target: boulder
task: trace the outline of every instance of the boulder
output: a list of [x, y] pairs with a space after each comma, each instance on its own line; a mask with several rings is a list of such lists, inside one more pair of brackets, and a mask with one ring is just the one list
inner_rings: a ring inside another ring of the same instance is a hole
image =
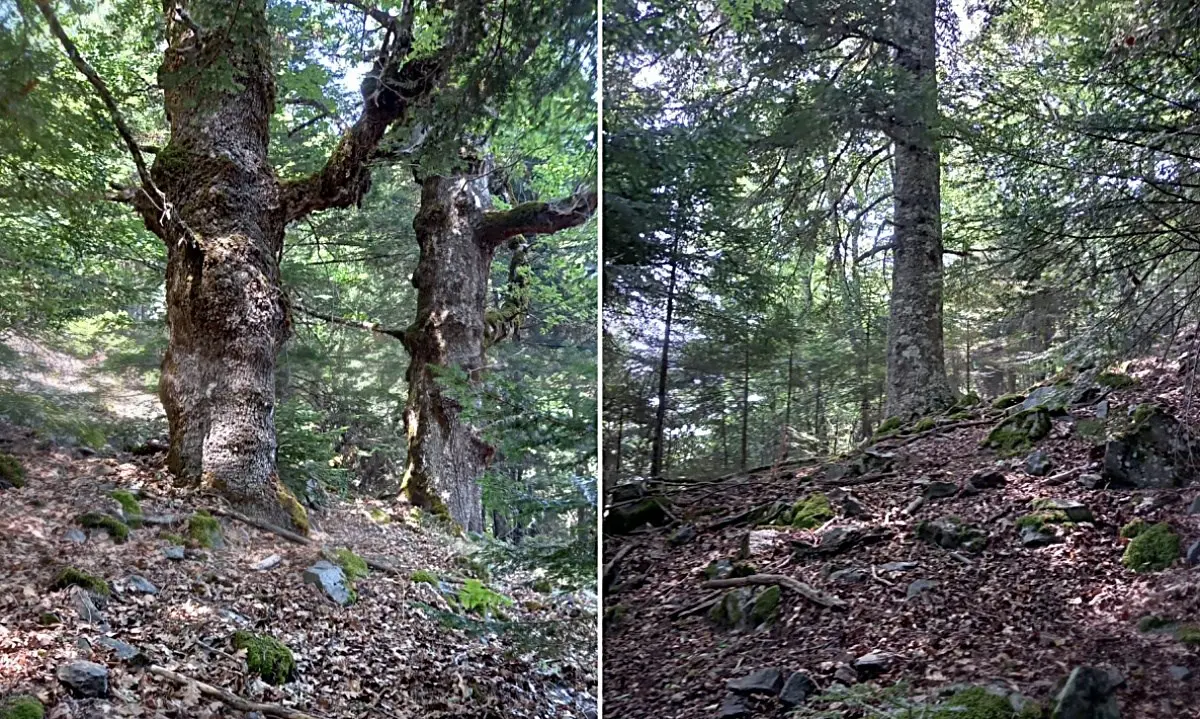
[[987, 536], [983, 531], [971, 525], [964, 523], [961, 519], [951, 516], [945, 516], [934, 520], [924, 521], [917, 525], [916, 536], [921, 539], [949, 550], [953, 550], [961, 548], [971, 551], [980, 551], [986, 546]]
[[790, 708], [802, 705], [808, 697], [816, 692], [816, 685], [807, 675], [800, 672], [793, 672], [788, 677], [779, 693], [780, 702], [786, 707]]
[[1050, 472], [1054, 465], [1048, 454], [1043, 449], [1038, 449], [1028, 455], [1024, 461], [1024, 470], [1028, 475], [1037, 477], [1046, 476]]
[[604, 521], [605, 532], [612, 534], [626, 534], [645, 525], [662, 526], [671, 521], [666, 508], [669, 503], [664, 497], [650, 496], [639, 499], [628, 500], [618, 503], [616, 491], [614, 489], [613, 502], [607, 509]]
[[1045, 408], [1024, 409], [1006, 418], [991, 430], [982, 445], [996, 449], [1006, 455], [1013, 455], [1029, 449], [1033, 443], [1043, 438], [1049, 434], [1052, 426], [1050, 414]]
[[1042, 529], [1035, 526], [1027, 525], [1021, 527], [1019, 536], [1023, 546], [1030, 548], [1036, 548], [1050, 545], [1061, 541], [1057, 535], [1047, 532]]
[[1066, 683], [1056, 697], [1051, 719], [1119, 719], [1120, 713], [1114, 692], [1123, 680], [1112, 673], [1103, 669], [1087, 666], [1075, 667], [1069, 676]]
[[61, 666], [56, 671], [57, 679], [75, 696], [80, 698], [103, 697], [108, 696], [108, 669], [102, 665], [90, 661], [76, 660]]
[[778, 668], [762, 668], [738, 679], [729, 680], [726, 685], [730, 691], [744, 695], [776, 695], [784, 685], [784, 675]]
[[322, 559], [303, 572], [303, 581], [308, 584], [312, 584], [319, 587], [323, 592], [339, 605], [346, 606], [352, 603], [355, 597], [348, 585], [347, 579], [341, 567]]
[[996, 470], [977, 470], [967, 479], [967, 485], [971, 488], [976, 490], [991, 489], [1006, 486], [1007, 480], [1003, 472]]
[[158, 593], [158, 589], [155, 585], [145, 578], [139, 575], [130, 575], [126, 580], [126, 585], [131, 592], [141, 593], [153, 595]]
[[1102, 475], [1112, 486], [1148, 489], [1186, 486], [1190, 478], [1189, 457], [1193, 443], [1187, 429], [1165, 409], [1156, 404], [1141, 404], [1134, 410], [1130, 427], [1105, 443], [1102, 471]]
[[1051, 413], [1061, 414], [1065, 411], [1072, 398], [1073, 392], [1072, 386], [1068, 385], [1055, 385], [1039, 387], [1029, 394], [1020, 405], [1022, 410], [1043, 409]]
[[185, 557], [185, 547], [174, 545], [163, 549], [163, 554], [167, 559], [175, 561], [182, 561]]

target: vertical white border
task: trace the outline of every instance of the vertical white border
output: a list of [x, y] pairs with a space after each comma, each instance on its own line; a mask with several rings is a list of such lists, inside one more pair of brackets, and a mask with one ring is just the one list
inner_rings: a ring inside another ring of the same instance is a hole
[[596, 444], [597, 450], [597, 505], [596, 560], [597, 616], [596, 624], [597, 638], [597, 716], [602, 719], [604, 715], [604, 669], [603, 632], [604, 602], [602, 580], [603, 556], [603, 535], [602, 518], [605, 499], [604, 495], [603, 410], [604, 405], [603, 386], [603, 283], [604, 261], [603, 248], [604, 198], [604, 147], [603, 124], [604, 88], [603, 0], [597, 0], [597, 84], [597, 244], [597, 295], [596, 362], [597, 400]]

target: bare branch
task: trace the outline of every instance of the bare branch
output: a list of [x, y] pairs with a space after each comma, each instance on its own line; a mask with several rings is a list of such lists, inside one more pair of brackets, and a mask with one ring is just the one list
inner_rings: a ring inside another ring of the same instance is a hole
[[367, 331], [392, 337], [400, 341], [407, 348], [407, 342], [404, 329], [391, 328], [385, 327], [379, 323], [359, 320], [355, 320], [310, 309], [298, 303], [293, 303], [293, 309], [303, 314], [335, 324]]

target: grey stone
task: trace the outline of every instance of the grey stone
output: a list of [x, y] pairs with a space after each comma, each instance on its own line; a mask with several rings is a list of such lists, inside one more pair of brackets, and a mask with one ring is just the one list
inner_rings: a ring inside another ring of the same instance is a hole
[[82, 530], [77, 528], [69, 528], [64, 535], [65, 539], [70, 542], [80, 544], [86, 543], [88, 538], [86, 533]]
[[1031, 548], [1035, 548], [1049, 545], [1061, 541], [1056, 535], [1041, 530], [1033, 526], [1026, 526], [1021, 528], [1020, 533], [1020, 540], [1023, 546]]
[[834, 674], [834, 679], [847, 685], [857, 683], [858, 679], [858, 676], [855, 670], [851, 667], [847, 665], [843, 665], [838, 667]]
[[252, 569], [259, 571], [264, 571], [272, 569], [280, 565], [282, 560], [281, 556], [277, 554], [273, 554], [252, 565]]
[[809, 695], [815, 693], [816, 686], [809, 676], [800, 672], [793, 672], [788, 677], [779, 693], [779, 699], [785, 707], [794, 707], [803, 704]]
[[1041, 477], [1048, 474], [1054, 465], [1048, 454], [1042, 449], [1038, 449], [1029, 454], [1024, 461], [1024, 471], [1031, 476]]
[[1094, 517], [1090, 509], [1085, 505], [1075, 500], [1063, 498], [1044, 498], [1035, 500], [1032, 505], [1035, 510], [1062, 511], [1071, 522], [1094, 522]]
[[345, 574], [341, 568], [325, 560], [321, 560], [303, 572], [303, 581], [308, 584], [313, 584], [320, 588], [334, 601], [342, 606], [346, 606], [353, 602], [353, 597], [348, 588]]
[[982, 550], [986, 544], [986, 535], [977, 528], [966, 524], [954, 517], [946, 516], [934, 520], [921, 522], [915, 530], [918, 538], [951, 550], [962, 548], [972, 551]]
[[718, 719], [743, 719], [751, 715], [750, 709], [744, 698], [736, 694], [727, 694], [722, 701], [719, 707], [718, 714]]
[[1179, 665], [1173, 665], [1167, 668], [1170, 676], [1177, 681], [1187, 681], [1192, 675], [1191, 670], [1186, 667]]
[[711, 562], [705, 569], [705, 577], [711, 580], [716, 579], [718, 580], [731, 578], [734, 572], [734, 566], [733, 562], [727, 559], [719, 559]]
[[832, 572], [828, 577], [830, 581], [837, 582], [858, 582], [865, 581], [869, 575], [865, 570], [855, 567], [851, 567]]
[[1109, 411], [1109, 404], [1108, 400], [1103, 400], [1095, 405], [1095, 419], [1103, 420], [1107, 418]]
[[1193, 442], [1187, 429], [1172, 415], [1158, 405], [1143, 410], [1140, 405], [1134, 412], [1137, 419], [1129, 429], [1106, 442], [1102, 473], [1112, 486], [1147, 489], [1185, 486], [1190, 479], [1190, 455], [1193, 449]]
[[910, 583], [906, 591], [906, 596], [909, 600], [927, 591], [936, 588], [939, 584], [937, 581], [925, 579], [917, 579]]
[[953, 496], [958, 493], [959, 488], [957, 484], [953, 482], [939, 481], [934, 481], [926, 485], [923, 496], [926, 500], [940, 499]]
[[978, 470], [971, 475], [967, 482], [968, 486], [977, 490], [998, 488], [1007, 485], [1007, 480], [1004, 473], [998, 470]]
[[881, 651], [873, 651], [854, 659], [853, 668], [857, 676], [871, 678], [877, 677], [887, 671], [894, 662], [896, 656], [890, 653]]
[[1094, 490], [1103, 488], [1106, 482], [1100, 474], [1094, 473], [1083, 473], [1077, 478], [1077, 482], [1085, 488]]
[[150, 663], [149, 658], [139, 649], [125, 642], [109, 637], [104, 636], [97, 639], [96, 643], [108, 648], [117, 659], [135, 666], [145, 666]]
[[917, 562], [905, 561], [901, 561], [897, 562], [891, 562], [880, 565], [877, 567], [878, 571], [887, 573], [890, 572], [905, 572], [916, 568], [919, 566]]
[[166, 558], [175, 561], [182, 561], [185, 557], [185, 547], [175, 545], [163, 549], [163, 553]]
[[685, 524], [678, 529], [669, 537], [668, 542], [673, 546], [680, 546], [692, 541], [697, 535], [697, 530], [692, 524]]
[[139, 575], [130, 575], [126, 580], [130, 591], [153, 595], [158, 593], [158, 589], [155, 585], [145, 578]]
[[60, 666], [56, 672], [57, 679], [72, 692], [76, 697], [86, 698], [91, 697], [106, 697], [108, 693], [108, 669], [102, 665], [87, 661], [79, 660]]
[[1188, 566], [1195, 566], [1200, 564], [1200, 539], [1198, 539], [1188, 547], [1185, 557], [1186, 562]]
[[1019, 405], [1023, 411], [1040, 407], [1052, 413], [1059, 413], [1065, 410], [1069, 401], [1072, 391], [1070, 387], [1060, 387], [1051, 385], [1037, 388]]
[[1081, 666], [1073, 670], [1055, 700], [1053, 715], [1054, 719], [1119, 719], [1120, 713], [1114, 692], [1121, 682], [1121, 678], [1108, 671], [1097, 667]]
[[101, 625], [106, 621], [103, 613], [97, 606], [92, 594], [78, 587], [73, 587], [70, 593], [73, 607], [82, 621], [91, 624]]
[[777, 668], [764, 668], [755, 671], [744, 677], [727, 681], [726, 685], [727, 689], [738, 694], [749, 695], [759, 694], [764, 695], [774, 695], [778, 693], [784, 684], [784, 678], [782, 672]]
[[1193, 500], [1188, 510], [1188, 515], [1195, 515], [1200, 514], [1200, 496], [1196, 496]]

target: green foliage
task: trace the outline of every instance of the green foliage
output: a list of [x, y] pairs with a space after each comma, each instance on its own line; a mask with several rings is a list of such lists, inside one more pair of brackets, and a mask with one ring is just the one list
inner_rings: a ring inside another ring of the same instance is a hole
[[1135, 518], [1126, 524], [1122, 526], [1119, 532], [1120, 537], [1126, 539], [1132, 539], [1151, 526], [1146, 521], [1139, 518]]
[[35, 697], [27, 695], [14, 695], [0, 701], [0, 719], [43, 719], [45, 712], [43, 704]]
[[1155, 615], [1147, 615], [1140, 618], [1137, 625], [1139, 631], [1147, 633], [1166, 628], [1174, 627], [1179, 623], [1166, 617]]
[[14, 456], [0, 452], [0, 479], [7, 482], [15, 487], [23, 487], [25, 484], [25, 471], [23, 466]]
[[78, 516], [77, 521], [81, 526], [91, 529], [103, 529], [115, 543], [123, 543], [127, 540], [130, 529], [128, 525], [115, 517], [99, 512], [88, 512]]
[[1169, 567], [1179, 557], [1180, 539], [1167, 523], [1159, 523], [1140, 531], [1132, 538], [1123, 555], [1122, 561], [1125, 566], [1136, 572], [1158, 571]]
[[1182, 643], [1191, 646], [1200, 646], [1200, 625], [1191, 624], [1179, 627], [1175, 633], [1175, 638]]
[[233, 635], [232, 642], [233, 647], [238, 650], [245, 650], [247, 666], [251, 671], [257, 673], [268, 684], [279, 685], [289, 681], [295, 673], [295, 661], [291, 650], [284, 644], [271, 636], [244, 631], [238, 631]]
[[206, 511], [200, 511], [189, 517], [187, 528], [187, 535], [190, 540], [200, 547], [209, 548], [219, 547], [223, 542], [223, 535], [219, 521]]
[[491, 589], [476, 579], [468, 579], [456, 594], [456, 600], [463, 610], [469, 612], [486, 616], [494, 614], [502, 607], [512, 605], [511, 599]]
[[51, 585], [51, 589], [61, 589], [71, 586], [78, 586], [98, 596], [105, 597], [110, 596], [111, 592], [109, 585], [106, 580], [73, 567], [68, 566], [60, 570], [56, 575]]
[[344, 573], [348, 579], [352, 581], [363, 578], [369, 575], [369, 567], [364, 559], [347, 548], [338, 548], [331, 551], [336, 563], [342, 568]]
[[166, 532], [159, 534], [160, 538], [175, 546], [182, 546], [186, 544], [186, 540], [183, 536], [173, 533]]
[[1096, 376], [1095, 381], [1102, 386], [1117, 390], [1127, 388], [1137, 384], [1137, 380], [1127, 374], [1110, 372], [1103, 372]]

